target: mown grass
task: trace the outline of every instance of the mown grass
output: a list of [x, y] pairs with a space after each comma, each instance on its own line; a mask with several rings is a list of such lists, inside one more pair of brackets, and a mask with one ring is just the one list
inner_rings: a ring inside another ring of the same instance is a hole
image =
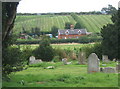
[[[112, 74], [104, 73], [98, 73], [88, 74], [87, 71], [87, 65], [77, 65], [77, 61], [73, 61], [73, 63], [69, 65], [63, 65], [63, 63], [61, 62], [53, 63], [49, 62], [38, 64], [31, 65], [27, 70], [25, 70], [18, 72], [13, 73], [9, 75], [11, 79], [11, 81], [7, 82], [3, 81], [3, 87], [117, 87], [118, 85], [118, 74], [110, 73]], [[44, 69], [44, 67], [48, 67], [46, 66], [55, 66], [55, 69]], [[20, 83], [23, 81], [24, 81], [24, 84]], [[112, 63], [113, 65], [111, 66], [115, 66], [114, 63]], [[109, 65], [108, 63], [107, 66]]]

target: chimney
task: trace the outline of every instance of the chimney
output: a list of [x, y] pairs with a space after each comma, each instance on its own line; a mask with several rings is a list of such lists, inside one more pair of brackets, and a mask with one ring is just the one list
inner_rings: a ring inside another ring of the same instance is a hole
[[70, 27], [71, 31], [72, 30], [74, 29], [74, 25], [71, 24]]

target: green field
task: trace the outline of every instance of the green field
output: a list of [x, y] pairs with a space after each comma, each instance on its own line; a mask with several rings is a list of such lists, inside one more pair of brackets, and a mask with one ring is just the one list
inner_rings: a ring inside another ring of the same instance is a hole
[[[59, 48], [62, 49], [74, 50], [75, 48], [78, 49], [87, 47], [91, 47], [95, 45], [93, 44], [76, 44], [72, 43], [74, 44], [51, 44], [51, 46], [55, 49]], [[40, 44], [36, 44], [34, 45], [19, 45], [21, 50], [22, 50], [27, 47], [32, 48], [30, 49], [34, 49], [38, 47], [39, 45]], [[16, 46], [18, 45], [14, 45], [12, 46]]]
[[[60, 29], [64, 29], [65, 23], [66, 22], [72, 22], [75, 26], [76, 21], [69, 15], [32, 15], [28, 16], [17, 16], [14, 29], [15, 32], [18, 33], [22, 31], [22, 27], [24, 27], [27, 31], [31, 31], [31, 28], [39, 27], [41, 30], [42, 31], [47, 31], [47, 32], [51, 31], [51, 27], [53, 26], [57, 26]], [[92, 32], [100, 32], [101, 28], [108, 23], [112, 23], [111, 18], [110, 20], [111, 16], [109, 15], [79, 15], [80, 20], [83, 25], [84, 23], [84, 25], [87, 30], [87, 31]]]
[[[87, 65], [79, 65], [78, 66], [77, 61], [73, 61], [72, 64], [68, 65], [63, 65], [63, 63], [61, 62], [51, 63], [53, 62], [45, 62], [38, 64], [34, 64], [29, 66], [28, 69], [21, 71], [12, 73], [8, 76], [12, 79], [11, 80], [7, 82], [8, 81], [3, 81], [3, 87], [118, 87], [118, 74], [112, 73], [98, 73], [88, 74], [87, 71]], [[112, 62], [111, 64], [107, 64], [107, 68], [109, 66], [115, 67], [115, 63]], [[53, 66], [56, 68], [52, 69], [46, 69], [44, 68], [49, 66]], [[102, 65], [101, 67], [103, 67]]]

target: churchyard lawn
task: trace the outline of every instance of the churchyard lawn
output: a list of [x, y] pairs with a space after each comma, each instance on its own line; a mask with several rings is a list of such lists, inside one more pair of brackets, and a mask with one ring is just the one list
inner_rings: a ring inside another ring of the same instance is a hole
[[[22, 71], [14, 72], [13, 72], [8, 76], [12, 79], [11, 80], [7, 82], [8, 81], [3, 81], [3, 87], [118, 87], [118, 74], [116, 73], [94, 73], [88, 74], [87, 71], [87, 65], [78, 65], [78, 61], [72, 61], [72, 64], [66, 65], [65, 65], [61, 62], [55, 62], [57, 63], [49, 62], [44, 62], [42, 63], [29, 65], [28, 68]], [[116, 63], [114, 62], [109, 62], [111, 63], [107, 63], [106, 66], [102, 66], [102, 62], [100, 65], [100, 67], [115, 67], [116, 65]], [[54, 66], [54, 68], [52, 69], [47, 69], [45, 68], [49, 66]]]

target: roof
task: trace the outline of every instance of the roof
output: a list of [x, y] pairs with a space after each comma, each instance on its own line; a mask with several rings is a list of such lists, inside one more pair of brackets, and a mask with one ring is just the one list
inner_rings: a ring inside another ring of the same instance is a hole
[[59, 35], [75, 35], [86, 34], [89, 33], [85, 30], [87, 29], [64, 29], [66, 30], [59, 29], [58, 32]]

